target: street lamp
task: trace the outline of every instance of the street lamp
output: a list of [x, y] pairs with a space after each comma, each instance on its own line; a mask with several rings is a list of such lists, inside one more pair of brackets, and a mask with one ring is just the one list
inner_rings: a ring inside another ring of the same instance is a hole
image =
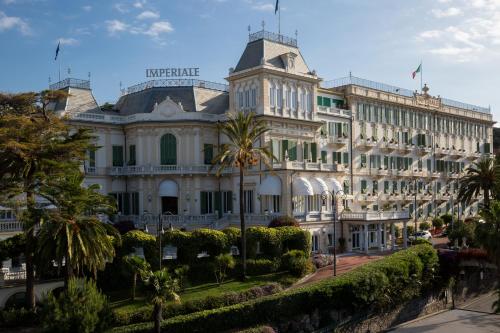
[[326, 200], [330, 194], [332, 201], [333, 223], [333, 233], [332, 237], [333, 253], [334, 258], [333, 267], [333, 275], [336, 276], [336, 269], [337, 271], [336, 262], [337, 258], [336, 253], [336, 231], [337, 213], [338, 215], [337, 208], [337, 195], [341, 194], [343, 199], [346, 196], [343, 190], [341, 189], [340, 189], [334, 193], [328, 190], [324, 190], [321, 194], [322, 200]]
[[[157, 234], [159, 245], [159, 268], [161, 271], [161, 266], [163, 257], [162, 244], [162, 235], [164, 234], [163, 221], [161, 217], [161, 214], [158, 214], [157, 225]], [[142, 217], [144, 226], [144, 232], [148, 233], [149, 232], [147, 224], [148, 220], [153, 220], [153, 214], [146, 211], [145, 210]], [[173, 215], [172, 213], [168, 212], [165, 213], [168, 214]]]

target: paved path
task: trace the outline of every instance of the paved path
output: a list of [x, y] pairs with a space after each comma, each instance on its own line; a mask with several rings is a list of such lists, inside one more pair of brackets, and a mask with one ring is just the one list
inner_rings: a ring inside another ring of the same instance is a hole
[[[382, 258], [387, 255], [391, 254], [393, 252], [387, 251], [388, 252], [367, 255], [365, 254], [350, 254], [337, 257], [337, 275], [343, 274], [357, 267], [372, 261], [378, 260]], [[324, 279], [333, 277], [333, 264], [319, 269], [316, 272], [302, 280], [290, 288], [295, 288], [319, 281]]]
[[401, 325], [390, 332], [397, 333], [446, 333], [450, 332], [455, 333], [467, 333], [471, 332], [478, 333], [500, 333], [500, 315], [491, 314], [492, 305], [497, 296], [493, 293], [476, 298], [459, 309], [443, 312], [412, 321], [407, 324]]

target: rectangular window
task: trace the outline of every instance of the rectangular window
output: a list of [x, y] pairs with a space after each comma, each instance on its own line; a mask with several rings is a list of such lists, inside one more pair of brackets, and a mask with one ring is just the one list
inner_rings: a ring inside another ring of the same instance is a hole
[[327, 163], [327, 152], [325, 151], [321, 151], [321, 162], [323, 163]]
[[200, 194], [200, 213], [203, 214], [213, 214], [214, 212], [214, 193], [212, 192], [201, 191]]
[[365, 180], [361, 180], [361, 193], [364, 194], [366, 193], [367, 183], [367, 181]]
[[95, 168], [96, 164], [96, 154], [95, 150], [89, 150], [88, 154], [89, 156], [89, 167]]
[[377, 194], [378, 192], [378, 181], [373, 181], [373, 194]]
[[123, 146], [113, 145], [112, 148], [112, 158], [113, 156], [112, 165], [114, 167], [118, 167], [123, 166], [124, 162], [123, 153]]
[[313, 163], [317, 162], [317, 145], [314, 141], [310, 146], [311, 150], [311, 159]]
[[243, 194], [244, 194], [243, 198], [244, 202], [244, 213], [252, 213], [254, 212], [253, 203], [253, 197], [254, 191], [252, 190], [245, 190]]
[[348, 180], [344, 180], [343, 186], [344, 192], [345, 194], [349, 194], [350, 192], [350, 186], [349, 186], [350, 184]]
[[135, 166], [136, 164], [136, 146], [134, 145], [130, 145], [129, 148], [129, 160], [128, 165]]
[[306, 161], [309, 159], [309, 143], [305, 142], [303, 142], [303, 160]]
[[222, 194], [222, 212], [224, 213], [228, 213], [233, 211], [232, 202], [233, 204], [232, 195], [232, 191], [223, 191]]
[[348, 166], [349, 164], [349, 154], [348, 152], [344, 152], [343, 155], [343, 159], [342, 161], [345, 166]]
[[297, 159], [297, 142], [295, 141], [288, 141], [288, 156], [290, 161], [296, 161]]
[[367, 161], [366, 154], [361, 154], [360, 157], [360, 166], [361, 168], [365, 168], [367, 165]]
[[212, 164], [213, 156], [213, 144], [204, 144], [204, 164], [208, 164], [206, 165]]

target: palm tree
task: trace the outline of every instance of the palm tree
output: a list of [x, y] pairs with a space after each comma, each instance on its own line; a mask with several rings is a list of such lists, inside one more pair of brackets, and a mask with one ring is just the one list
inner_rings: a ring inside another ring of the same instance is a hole
[[490, 158], [482, 158], [479, 162], [475, 162], [467, 168], [466, 175], [460, 179], [460, 186], [458, 196], [458, 200], [467, 204], [469, 204], [473, 197], [477, 197], [480, 193], [482, 191], [484, 195], [484, 205], [487, 209], [490, 205], [490, 199], [495, 188], [496, 178], [498, 174], [498, 168], [495, 164], [494, 160]]
[[84, 174], [74, 173], [55, 180], [49, 181], [42, 193], [44, 197], [54, 204], [58, 208], [48, 212], [48, 220], [42, 224], [39, 235], [39, 254], [42, 263], [56, 261], [61, 266], [64, 260], [66, 269], [66, 282], [76, 274], [82, 273], [84, 268], [90, 270], [95, 277], [98, 270], [104, 269], [106, 263], [112, 261], [115, 254], [113, 241], [120, 238], [118, 231], [109, 228], [98, 219], [97, 214], [112, 211], [114, 202], [110, 197], [102, 195], [98, 192], [99, 185], [91, 185], [87, 188], [83, 187]]
[[124, 257], [124, 261], [128, 267], [132, 272], [133, 279], [132, 281], [132, 285], [131, 298], [133, 302], [135, 300], [135, 296], [137, 281], [137, 276], [140, 275], [142, 276], [146, 272], [150, 270], [150, 265], [146, 261], [146, 260], [138, 256], [134, 255], [130, 256]]
[[244, 113], [240, 112], [230, 117], [227, 121], [219, 124], [219, 131], [226, 136], [229, 142], [221, 145], [218, 153], [214, 158], [212, 163], [217, 170], [216, 174], [219, 177], [225, 169], [234, 167], [239, 169], [239, 203], [240, 223], [242, 242], [242, 259], [243, 265], [242, 278], [246, 278], [246, 231], [244, 214], [245, 210], [245, 204], [243, 199], [244, 193], [244, 177], [245, 171], [249, 166], [257, 165], [259, 161], [263, 161], [268, 168], [272, 170], [272, 165], [273, 155], [268, 148], [256, 144], [262, 139], [262, 135], [269, 130], [264, 120], [257, 119], [255, 113]]
[[24, 233], [26, 237], [26, 247], [24, 252], [26, 260], [26, 304], [27, 308], [34, 310], [35, 306], [34, 281], [35, 228], [40, 222], [41, 216], [40, 211], [37, 207], [35, 197], [40, 194], [41, 185], [54, 175], [66, 174], [69, 170], [77, 170], [85, 159], [87, 150], [91, 149], [93, 137], [89, 129], [73, 129], [56, 115], [50, 112], [48, 106], [52, 103], [64, 98], [67, 94], [61, 91], [45, 91], [40, 93], [25, 93], [14, 95], [0, 94], [0, 197], [5, 198], [11, 198], [22, 195], [25, 208], [19, 218], [23, 223]]
[[154, 308], [153, 312], [155, 332], [160, 333], [161, 332], [162, 310], [164, 306], [169, 302], [180, 302], [180, 296], [177, 294], [178, 288], [177, 280], [173, 279], [168, 272], [166, 268], [155, 272], [150, 271], [143, 277], [148, 297], [153, 304]]

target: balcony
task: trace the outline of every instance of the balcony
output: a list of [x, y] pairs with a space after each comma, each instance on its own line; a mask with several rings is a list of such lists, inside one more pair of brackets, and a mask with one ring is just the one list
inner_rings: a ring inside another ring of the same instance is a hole
[[[208, 174], [210, 171], [210, 165], [192, 165], [188, 166], [178, 165], [159, 165], [155, 166], [147, 165], [145, 166], [134, 166], [112, 167], [107, 169], [108, 175], [113, 176], [131, 176], [154, 175], [177, 174]], [[231, 169], [226, 169], [223, 173], [231, 173], [234, 171]], [[215, 169], [211, 172], [215, 173]]]
[[319, 106], [318, 104], [317, 111], [318, 113], [340, 116], [350, 117], [351, 116], [351, 112], [350, 110], [346, 108], [333, 107]]
[[407, 154], [411, 152], [412, 151], [412, 147], [411, 144], [405, 143], [400, 143], [397, 148], [397, 149], [402, 155]]
[[359, 201], [360, 202], [372, 202], [377, 200], [377, 194], [367, 193], [361, 193], [357, 195], [356, 194], [355, 200]]
[[341, 212], [340, 219], [344, 221], [373, 221], [396, 220], [407, 220], [410, 216], [408, 211], [397, 211], [393, 212]]
[[332, 221], [334, 216], [333, 217], [333, 213], [329, 212], [315, 212], [299, 213], [295, 212], [294, 214], [294, 218], [301, 223], [313, 222], [328, 221]]
[[381, 177], [385, 177], [389, 175], [389, 171], [388, 169], [378, 168], [370, 168], [369, 170], [369, 174], [372, 176], [380, 178]]
[[447, 152], [448, 153], [445, 149], [445, 148], [436, 147], [434, 151], [435, 156], [436, 158], [440, 158], [446, 156]]
[[423, 170], [415, 169], [412, 174], [412, 176], [416, 178], [420, 178], [424, 177], [425, 174]]
[[287, 161], [283, 161], [273, 164], [273, 169], [297, 170], [310, 171], [322, 171], [337, 172], [341, 172], [339, 173], [345, 172], [345, 167], [340, 164], [328, 164], [313, 162], [288, 161]]
[[23, 223], [14, 219], [5, 219], [0, 220], [0, 233], [17, 232], [21, 232], [23, 229]]
[[399, 146], [395, 141], [391, 141], [387, 142], [386, 141], [382, 141], [379, 146], [379, 149], [386, 152], [391, 152], [399, 148]]
[[431, 153], [431, 147], [428, 147], [420, 146], [416, 148], [416, 151], [417, 155], [422, 156], [424, 156], [430, 153]]
[[439, 178], [441, 177], [441, 173], [437, 171], [432, 171], [431, 173], [430, 171], [430, 176], [435, 179]]
[[376, 146], [377, 144], [377, 142], [376, 141], [369, 138], [367, 139], [359, 139], [355, 141], [355, 145], [357, 149], [362, 150], [369, 150]]
[[400, 193], [398, 193], [392, 192], [394, 193], [390, 193], [387, 197], [388, 200], [391, 201], [401, 201], [402, 199], [402, 197]]
[[463, 152], [460, 150], [455, 149], [451, 149], [450, 152], [450, 157], [454, 159], [458, 159], [464, 156], [465, 152]]
[[480, 152], [473, 152], [475, 153], [470, 153], [467, 155], [466, 156], [467, 159], [471, 161], [474, 161], [481, 158], [482, 156]]
[[331, 136], [327, 138], [327, 141], [328, 145], [339, 147], [340, 146], [345, 146], [349, 142], [348, 138], [344, 137], [335, 137]]

